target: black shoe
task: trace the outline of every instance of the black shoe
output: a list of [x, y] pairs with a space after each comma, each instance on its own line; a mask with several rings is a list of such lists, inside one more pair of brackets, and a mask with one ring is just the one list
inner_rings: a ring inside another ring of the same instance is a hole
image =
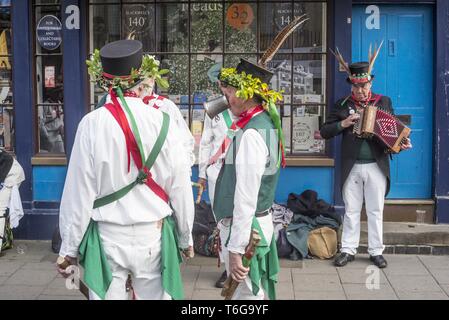
[[224, 286], [224, 282], [226, 281], [227, 277], [227, 275], [226, 270], [225, 270], [215, 284], [215, 287], [219, 288], [223, 288]]
[[356, 256], [346, 253], [342, 252], [334, 261], [334, 265], [338, 267], [342, 267], [346, 265], [349, 262], [354, 261], [355, 257]]
[[383, 268], [387, 267], [387, 262], [383, 256], [382, 255], [378, 255], [376, 256], [370, 256], [370, 260], [379, 268]]

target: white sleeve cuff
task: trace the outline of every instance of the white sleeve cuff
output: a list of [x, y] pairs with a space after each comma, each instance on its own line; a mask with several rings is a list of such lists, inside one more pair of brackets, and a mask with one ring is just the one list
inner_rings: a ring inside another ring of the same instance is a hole
[[179, 244], [178, 244], [181, 249], [185, 249], [189, 247], [189, 246], [193, 246], [193, 239], [191, 234], [186, 234], [188, 235], [181, 235], [179, 238]]
[[78, 256], [78, 248], [68, 248], [63, 242], [62, 244], [59, 253], [60, 256], [64, 257], [68, 256], [70, 257], [77, 258]]
[[237, 247], [239, 246], [235, 247], [230, 245], [228, 245], [228, 251], [232, 252], [232, 253], [245, 254], [245, 247]]

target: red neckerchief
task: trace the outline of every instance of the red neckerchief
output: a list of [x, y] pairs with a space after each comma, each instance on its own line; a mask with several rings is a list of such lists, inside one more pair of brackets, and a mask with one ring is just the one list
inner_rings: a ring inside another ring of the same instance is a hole
[[[214, 163], [225, 153], [226, 153], [231, 143], [236, 131], [244, 128], [253, 117], [265, 111], [262, 106], [258, 105], [256, 107], [241, 114], [238, 119], [233, 122], [226, 136], [223, 141], [221, 147], [217, 151], [215, 155], [209, 160], [209, 165]], [[230, 133], [233, 135], [230, 137]]]
[[[128, 174], [130, 170], [130, 157], [132, 156], [137, 168], [140, 170], [143, 170], [146, 175], [145, 184], [160, 198], [168, 204], [169, 197], [161, 187], [155, 182], [149, 169], [142, 162], [142, 158], [136, 141], [125, 114], [119, 103], [115, 92], [111, 89], [109, 93], [111, 97], [112, 103], [105, 104], [105, 107], [109, 110], [116, 120], [121, 128], [124, 134], [126, 143], [128, 158]], [[132, 94], [127, 96], [133, 96]]]
[[138, 95], [133, 91], [126, 91], [124, 94], [125, 97], [131, 97], [138, 98]]
[[378, 94], [372, 94], [372, 92], [370, 91], [368, 99], [367, 99], [363, 101], [358, 101], [356, 100], [354, 95], [352, 93], [351, 98], [351, 99], [356, 107], [359, 108], [364, 108], [368, 105], [372, 105], [376, 106], [379, 100], [381, 99], [382, 95]]
[[[154, 100], [164, 101], [162, 100], [166, 99], [166, 98], [160, 95], [156, 96], [155, 95], [151, 95], [149, 96], [145, 96], [143, 99], [143, 101], [144, 103], [149, 105], [150, 101]], [[152, 104], [152, 107], [159, 109], [159, 107], [156, 103], [156, 101]]]

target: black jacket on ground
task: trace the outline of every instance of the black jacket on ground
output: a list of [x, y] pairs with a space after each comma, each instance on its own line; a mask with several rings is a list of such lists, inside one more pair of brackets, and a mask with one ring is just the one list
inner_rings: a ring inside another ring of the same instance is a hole
[[[341, 133], [343, 134], [341, 145], [341, 176], [341, 191], [350, 172], [356, 161], [359, 154], [363, 139], [359, 138], [353, 134], [353, 125], [340, 131], [339, 132], [338, 125], [339, 122], [347, 118], [350, 114], [349, 112], [351, 108], [356, 110], [354, 102], [351, 98], [341, 98], [335, 105], [328, 116], [326, 121], [321, 128], [320, 133], [324, 139], [330, 139]], [[371, 149], [372, 154], [381, 170], [387, 178], [387, 181], [386, 196], [390, 189], [390, 173], [389, 154], [385, 152], [385, 146], [374, 138], [372, 139], [368, 139], [367, 141]], [[391, 99], [386, 96], [382, 96], [376, 104], [376, 106], [388, 112], [393, 114]], [[373, 92], [372, 96], [373, 101], [376, 96]]]

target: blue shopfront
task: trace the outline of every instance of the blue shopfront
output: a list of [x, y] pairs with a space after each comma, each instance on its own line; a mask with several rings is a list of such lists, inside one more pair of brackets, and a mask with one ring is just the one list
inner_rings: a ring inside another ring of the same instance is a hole
[[[20, 238], [49, 239], [57, 223], [58, 209], [76, 129], [81, 118], [95, 106], [102, 93], [89, 83], [85, 61], [94, 50], [107, 42], [127, 37], [131, 33], [143, 42], [145, 51], [158, 57], [163, 66], [170, 69], [170, 90], [161, 93], [171, 98], [179, 106], [198, 144], [204, 117], [202, 102], [219, 93], [208, 72], [220, 65], [233, 65], [241, 55], [253, 60], [265, 50], [276, 34], [294, 16], [307, 12], [311, 20], [301, 29], [296, 31], [274, 58], [270, 66], [275, 73], [271, 86], [284, 90], [284, 103], [280, 107], [288, 154], [287, 168], [282, 170], [275, 201], [286, 203], [289, 192], [300, 193], [307, 189], [316, 190], [321, 198], [343, 209], [339, 188], [340, 182], [338, 140], [325, 142], [317, 133], [332, 105], [340, 97], [348, 94], [349, 88], [329, 49], [337, 46], [347, 59], [366, 60], [369, 44], [385, 42], [374, 71], [376, 75], [375, 90], [392, 98], [396, 113], [410, 115], [414, 149], [409, 152], [396, 156], [392, 162], [393, 186], [387, 202], [385, 218], [392, 221], [412, 221], [449, 224], [449, 120], [447, 84], [449, 80], [449, 44], [445, 35], [449, 32], [449, 2], [444, 0], [428, 1], [369, 1], [347, 0], [281, 1], [215, 1], [37, 0], [1, 1], [0, 65], [2, 108], [2, 147], [15, 154], [25, 170], [27, 179], [20, 188], [25, 214], [15, 235]], [[2, 45], [2, 32], [8, 33], [6, 49]], [[195, 165], [192, 180], [197, 179], [198, 169]]]

